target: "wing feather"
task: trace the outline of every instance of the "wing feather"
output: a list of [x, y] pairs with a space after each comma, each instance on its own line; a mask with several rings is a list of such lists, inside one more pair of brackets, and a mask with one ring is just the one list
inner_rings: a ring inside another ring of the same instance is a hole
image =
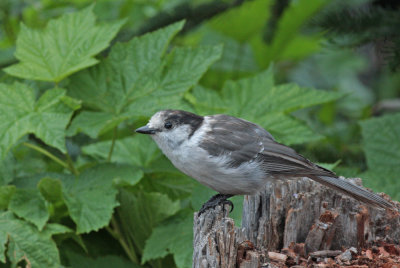
[[214, 115], [205, 117], [207, 124], [208, 122], [209, 129], [199, 146], [206, 150], [209, 153], [214, 156], [228, 155], [233, 160], [229, 162], [229, 166], [236, 167], [247, 161], [255, 160], [257, 156], [263, 149], [262, 140], [274, 140], [271, 134], [259, 126], [246, 120], [226, 115]]
[[258, 155], [258, 158], [261, 162], [264, 169], [267, 174], [276, 175], [299, 176], [307, 176], [311, 175], [322, 176], [331, 176], [336, 177], [336, 175], [331, 171], [323, 168], [313, 163], [289, 147], [278, 143], [274, 141], [264, 140], [263, 142], [264, 146], [264, 150]]

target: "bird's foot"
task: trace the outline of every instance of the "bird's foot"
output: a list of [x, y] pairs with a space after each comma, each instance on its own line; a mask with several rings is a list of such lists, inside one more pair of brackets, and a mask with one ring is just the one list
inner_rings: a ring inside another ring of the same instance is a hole
[[213, 208], [220, 204], [224, 207], [225, 203], [226, 204], [230, 205], [231, 209], [230, 212], [232, 212], [234, 207], [233, 203], [229, 200], [226, 199], [229, 198], [233, 196], [234, 195], [226, 194], [217, 194], [213, 196], [205, 203], [204, 203], [200, 210], [199, 209], [198, 216], [199, 216], [207, 210], [211, 208]]

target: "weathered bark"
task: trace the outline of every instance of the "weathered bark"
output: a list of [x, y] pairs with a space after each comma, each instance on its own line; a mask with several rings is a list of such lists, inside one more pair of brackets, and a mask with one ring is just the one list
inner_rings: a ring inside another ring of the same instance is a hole
[[[193, 267], [260, 267], [266, 265], [272, 267], [268, 260], [285, 263], [287, 259], [275, 252], [287, 248], [293, 249], [294, 245], [305, 245], [300, 250], [305, 257], [312, 252], [319, 254], [327, 254], [350, 247], [363, 248], [375, 241], [384, 241], [399, 244], [400, 238], [400, 217], [398, 212], [369, 207], [352, 198], [305, 178], [296, 180], [280, 181], [273, 183], [268, 183], [261, 192], [253, 196], [245, 196], [243, 209], [242, 228], [235, 227], [232, 219], [228, 218], [227, 208], [218, 207], [203, 214], [199, 217], [195, 213], [194, 226], [194, 244]], [[360, 184], [361, 180], [354, 178], [354, 182]]]
[[199, 268], [206, 267], [235, 267], [236, 263], [237, 247], [237, 234], [238, 230], [235, 228], [233, 219], [227, 217], [229, 209], [229, 207], [222, 208], [221, 206], [217, 206], [215, 209], [211, 209], [207, 211], [198, 218], [196, 213], [194, 220], [194, 248], [196, 248], [193, 257], [193, 267]]

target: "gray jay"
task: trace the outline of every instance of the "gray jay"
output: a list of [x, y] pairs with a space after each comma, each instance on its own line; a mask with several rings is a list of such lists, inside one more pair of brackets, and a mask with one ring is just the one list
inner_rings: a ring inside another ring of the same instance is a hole
[[313, 163], [290, 148], [277, 142], [270, 133], [258, 125], [245, 120], [224, 114], [201, 116], [189, 112], [178, 110], [162, 110], [153, 115], [146, 126], [136, 129], [136, 132], [150, 135], [162, 151], [179, 170], [203, 184], [218, 192], [218, 194], [214, 196], [203, 205], [199, 212], [200, 214], [210, 208], [222, 203], [229, 203], [233, 207], [231, 202], [227, 198], [237, 195], [253, 195], [262, 189], [266, 181], [273, 181], [277, 179], [286, 179], [296, 177], [307, 177], [329, 187], [342, 192], [356, 199], [371, 205], [386, 208], [393, 208], [392, 204], [381, 197], [337, 176], [333, 172]]

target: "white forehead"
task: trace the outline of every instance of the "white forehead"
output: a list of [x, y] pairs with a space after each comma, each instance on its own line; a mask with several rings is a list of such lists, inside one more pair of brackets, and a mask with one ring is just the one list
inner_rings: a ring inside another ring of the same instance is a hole
[[164, 111], [160, 111], [156, 113], [150, 118], [148, 125], [151, 126], [158, 126], [164, 123], [165, 114]]

